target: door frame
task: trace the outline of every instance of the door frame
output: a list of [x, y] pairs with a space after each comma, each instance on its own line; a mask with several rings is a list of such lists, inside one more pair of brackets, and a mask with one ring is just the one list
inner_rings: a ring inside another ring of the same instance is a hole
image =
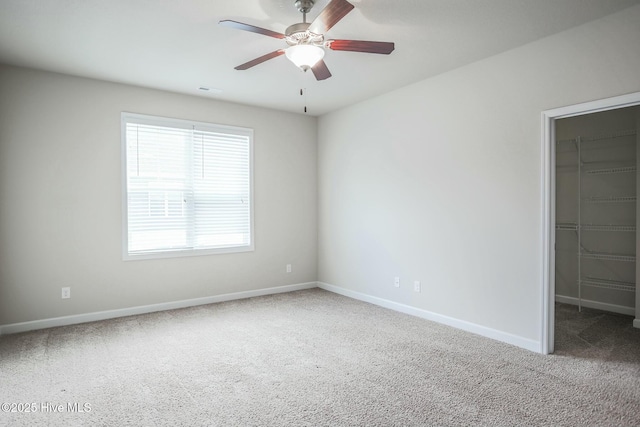
[[542, 297], [541, 354], [549, 354], [554, 352], [555, 329], [555, 243], [556, 207], [555, 203], [556, 189], [555, 121], [559, 119], [616, 109], [640, 105], [640, 91], [629, 94], [542, 111], [542, 175], [541, 179], [542, 189], [542, 234]]

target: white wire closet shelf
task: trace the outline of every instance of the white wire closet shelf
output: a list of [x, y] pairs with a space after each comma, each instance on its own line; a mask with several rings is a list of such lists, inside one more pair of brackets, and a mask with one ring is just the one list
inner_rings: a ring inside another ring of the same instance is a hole
[[608, 253], [590, 252], [586, 252], [582, 251], [579, 255], [584, 259], [589, 259], [610, 261], [631, 262], [637, 261], [635, 255], [619, 254]]
[[606, 232], [604, 231], [619, 232], [636, 232], [636, 225], [603, 225], [589, 224], [585, 224], [581, 225], [581, 229], [585, 231], [601, 231]]
[[590, 174], [596, 174], [600, 175], [605, 174], [632, 173], [636, 172], [637, 168], [634, 166], [630, 166], [626, 167], [614, 167], [610, 168], [598, 169], [586, 170], [585, 173]]
[[611, 139], [620, 138], [631, 136], [635, 136], [638, 132], [634, 129], [627, 129], [629, 130], [624, 130], [603, 134], [590, 137], [580, 137], [581, 142], [591, 142]]
[[[617, 232], [636, 232], [636, 225], [613, 225], [609, 224], [605, 225], [595, 224], [581, 224], [580, 228], [584, 231], [588, 231]], [[576, 231], [578, 228], [578, 223], [556, 223], [556, 230], [565, 231]]]
[[636, 292], [635, 283], [606, 279], [587, 277], [581, 281], [582, 285], [600, 288], [617, 290], [631, 292]]
[[589, 203], [627, 203], [636, 201], [636, 196], [599, 196], [595, 197], [590, 197], [582, 198], [582, 201]]
[[572, 138], [566, 139], [556, 140], [556, 145], [567, 144], [575, 144], [581, 142], [590, 142], [621, 138], [633, 136], [636, 136], [637, 132], [635, 129], [628, 129], [599, 135], [591, 137], [582, 137]]

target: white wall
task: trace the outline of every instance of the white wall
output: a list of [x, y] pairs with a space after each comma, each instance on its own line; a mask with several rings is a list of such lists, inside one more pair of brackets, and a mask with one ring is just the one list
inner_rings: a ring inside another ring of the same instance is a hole
[[[5, 66], [0, 66], [0, 325], [48, 318], [181, 300], [314, 281], [317, 275], [316, 137], [318, 120], [314, 118], [123, 85]], [[255, 252], [158, 260], [122, 261], [121, 224], [121, 162], [120, 115], [123, 111], [254, 128], [255, 134]], [[70, 286], [72, 299], [62, 300], [60, 295], [62, 286]], [[293, 264], [293, 273], [285, 273], [286, 263]]]
[[[532, 340], [540, 340], [542, 243], [540, 111], [640, 90], [640, 10], [639, 6], [322, 117], [318, 125], [314, 118], [140, 88], [4, 66], [0, 66], [0, 325], [313, 281], [320, 281]], [[122, 262], [121, 253], [120, 111], [213, 122], [255, 128], [255, 180], [256, 252], [175, 259]], [[72, 286], [72, 299], [60, 300], [60, 287]], [[423, 291], [419, 295], [411, 290], [411, 281], [422, 280]], [[392, 287], [394, 275], [402, 278], [401, 288]], [[285, 263], [293, 263], [294, 273], [284, 273]]]
[[[640, 7], [635, 7], [554, 36], [401, 89], [322, 117], [319, 123], [319, 238], [318, 269], [321, 282], [400, 303], [535, 341], [540, 341], [542, 304], [541, 111], [553, 108], [633, 92], [640, 90]], [[422, 280], [422, 292], [418, 294], [411, 289], [412, 280]], [[401, 276], [401, 288], [393, 288], [393, 276]]]

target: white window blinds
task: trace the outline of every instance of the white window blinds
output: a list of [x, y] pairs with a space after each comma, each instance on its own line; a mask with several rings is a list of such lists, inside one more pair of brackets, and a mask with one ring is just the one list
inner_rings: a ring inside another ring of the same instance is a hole
[[183, 255], [252, 250], [252, 133], [250, 129], [236, 128], [123, 113], [123, 129], [126, 197], [125, 222], [125, 259], [147, 257]]

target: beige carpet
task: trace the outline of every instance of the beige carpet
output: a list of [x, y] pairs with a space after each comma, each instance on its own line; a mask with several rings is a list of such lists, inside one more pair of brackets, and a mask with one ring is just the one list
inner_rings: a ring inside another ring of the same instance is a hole
[[[631, 342], [624, 355], [607, 355], [615, 346], [580, 357], [570, 353], [571, 342], [556, 355], [543, 356], [478, 336], [316, 289], [0, 337], [0, 403], [36, 404], [36, 413], [0, 413], [0, 426], [71, 426], [75, 425], [142, 426], [290, 426], [533, 425], [640, 425], [640, 330], [628, 330]], [[89, 404], [90, 412], [70, 412], [67, 403]], [[578, 341], [588, 350], [592, 344], [586, 339]], [[63, 412], [52, 412], [57, 405], [63, 405]], [[577, 335], [585, 330], [575, 327]]]

